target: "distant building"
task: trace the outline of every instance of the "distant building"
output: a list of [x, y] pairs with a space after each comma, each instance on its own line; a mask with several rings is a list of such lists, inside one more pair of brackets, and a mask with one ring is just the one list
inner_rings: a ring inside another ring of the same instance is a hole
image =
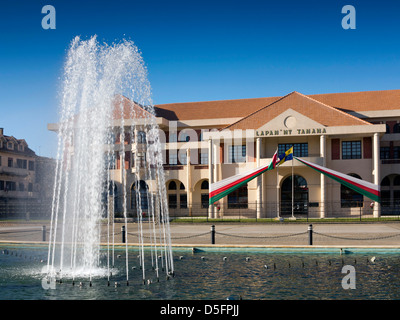
[[[37, 156], [34, 151], [30, 148], [24, 139], [19, 139], [4, 134], [4, 129], [0, 127], [0, 217], [27, 217], [39, 215], [43, 216], [48, 214], [47, 209], [42, 208], [45, 203], [49, 202], [50, 195], [47, 189], [50, 188], [49, 181], [44, 181], [44, 176], [41, 169], [38, 176], [38, 165], [46, 161], [53, 164], [54, 160]], [[51, 175], [51, 165], [47, 165], [46, 175]]]

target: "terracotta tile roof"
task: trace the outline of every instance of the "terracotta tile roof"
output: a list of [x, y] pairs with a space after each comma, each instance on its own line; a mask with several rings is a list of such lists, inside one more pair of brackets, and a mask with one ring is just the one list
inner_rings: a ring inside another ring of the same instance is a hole
[[384, 90], [380, 91], [374, 91], [356, 92], [342, 93], [322, 94], [308, 95], [317, 100], [336, 108], [346, 111], [365, 111], [388, 110], [400, 109], [400, 90]]
[[[283, 97], [268, 97], [262, 98], [213, 101], [163, 104], [155, 106], [156, 115], [171, 120], [190, 120], [201, 119], [245, 117], [262, 108], [282, 98]], [[381, 91], [351, 92], [347, 93], [318, 94], [307, 96], [324, 104], [347, 112], [354, 111], [389, 110], [400, 109], [400, 90], [385, 90]]]
[[183, 120], [206, 119], [228, 118], [243, 117], [265, 106], [270, 104], [281, 97], [270, 97], [268, 98], [240, 99], [234, 100], [224, 100], [216, 101], [198, 102], [178, 103], [155, 105], [156, 116], [163, 117], [169, 120]]
[[124, 119], [128, 119], [132, 118], [132, 113], [134, 113], [135, 117], [138, 118], [152, 117], [153, 115], [138, 104], [121, 95], [117, 95], [114, 100], [114, 107], [112, 115], [113, 120], [121, 119], [122, 115]]
[[225, 128], [230, 130], [239, 129], [257, 129], [267, 122], [273, 119], [288, 109], [292, 109], [325, 126], [340, 126], [363, 125], [371, 125], [371, 123], [365, 121], [309, 97], [295, 91], [287, 95], [249, 115]]

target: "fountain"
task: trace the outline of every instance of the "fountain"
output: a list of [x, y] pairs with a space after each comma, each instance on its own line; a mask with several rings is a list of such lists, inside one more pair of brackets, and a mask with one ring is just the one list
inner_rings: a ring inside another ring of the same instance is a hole
[[[112, 45], [100, 44], [95, 36], [87, 40], [76, 37], [71, 43], [65, 64], [58, 135], [58, 161], [55, 174], [46, 274], [49, 279], [85, 277], [91, 282], [93, 276], [110, 276], [114, 271], [115, 247], [115, 218], [119, 213], [127, 231], [128, 216], [132, 214], [137, 225], [137, 244], [144, 283], [146, 278], [145, 265], [150, 263], [157, 279], [163, 271], [168, 276], [174, 273], [162, 157], [159, 132], [151, 99], [151, 90], [143, 60], [136, 46], [130, 41], [123, 41]], [[125, 241], [125, 269], [127, 285], [129, 282], [128, 241]], [[106, 252], [101, 254], [101, 239], [105, 239]], [[151, 262], [145, 260], [150, 250]], [[144, 231], [150, 240], [145, 243]], [[126, 192], [129, 185], [134, 192]]]

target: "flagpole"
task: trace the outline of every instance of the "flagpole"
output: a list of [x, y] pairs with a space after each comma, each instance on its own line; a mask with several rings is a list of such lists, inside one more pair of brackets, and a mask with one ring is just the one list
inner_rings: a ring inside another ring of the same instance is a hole
[[276, 177], [277, 189], [276, 187], [277, 193], [277, 216], [278, 220], [280, 218], [280, 214], [279, 199], [279, 190], [280, 192], [279, 183], [279, 166], [277, 166], [277, 170], [276, 173], [277, 171]]
[[294, 220], [294, 182], [293, 163], [294, 159], [291, 160], [292, 164], [292, 217]]

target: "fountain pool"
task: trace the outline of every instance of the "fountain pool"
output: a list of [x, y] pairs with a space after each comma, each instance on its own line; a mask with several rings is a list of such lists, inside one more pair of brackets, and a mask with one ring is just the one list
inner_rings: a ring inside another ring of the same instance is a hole
[[[1, 246], [0, 265], [0, 300], [28, 299], [83, 300], [89, 299], [104, 300], [209, 300], [230, 298], [247, 300], [270, 299], [308, 300], [331, 299], [335, 300], [354, 299], [400, 299], [400, 279], [398, 275], [400, 271], [400, 259], [396, 253], [352, 254], [341, 255], [337, 253], [314, 254], [310, 253], [274, 253], [264, 252], [250, 253], [227, 251], [190, 253], [186, 251], [174, 250], [175, 277], [160, 277], [158, 282], [154, 276], [148, 278], [143, 284], [139, 252], [137, 248], [129, 248], [130, 281], [126, 285], [124, 268], [126, 250], [115, 248], [118, 255], [115, 266], [115, 273], [111, 276], [109, 285], [107, 278], [102, 275], [92, 277], [92, 286], [89, 286], [88, 277], [76, 277], [74, 286], [71, 279], [65, 279], [62, 283], [56, 282], [54, 288], [43, 286], [44, 272], [46, 249], [42, 247], [25, 247]], [[356, 273], [356, 289], [344, 289], [341, 284], [344, 276], [341, 269], [345, 264], [354, 266]], [[107, 252], [102, 248], [101, 253]]]

